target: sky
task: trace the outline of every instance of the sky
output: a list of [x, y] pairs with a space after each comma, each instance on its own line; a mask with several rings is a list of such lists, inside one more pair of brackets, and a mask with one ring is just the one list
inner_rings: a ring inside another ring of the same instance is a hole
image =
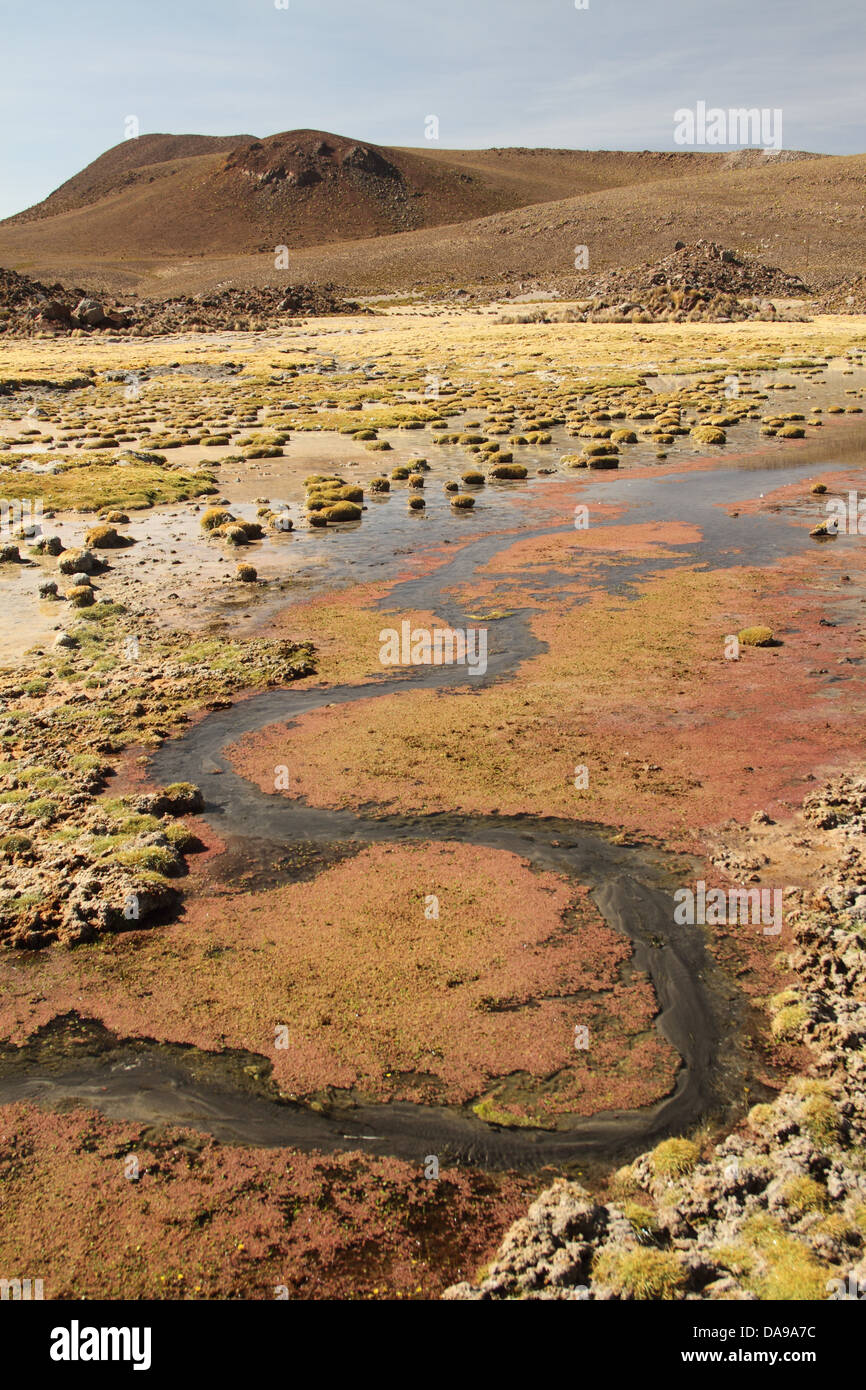
[[576, 149], [676, 150], [674, 111], [697, 106], [782, 110], [784, 147], [840, 154], [866, 152], [866, 7], [863, 0], [548, 0], [142, 0], [7, 0], [4, 16], [4, 77], [0, 92], [0, 218], [32, 205], [125, 136], [132, 115], [140, 132], [267, 135], [296, 128], [320, 129], [383, 145], [425, 146], [428, 116], [439, 118], [438, 148], [549, 146]]

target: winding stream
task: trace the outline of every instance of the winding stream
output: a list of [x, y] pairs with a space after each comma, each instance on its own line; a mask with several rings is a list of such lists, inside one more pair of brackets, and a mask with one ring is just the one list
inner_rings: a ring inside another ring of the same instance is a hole
[[[472, 691], [513, 675], [522, 662], [542, 650], [523, 610], [490, 626], [487, 672], [474, 680], [459, 666], [422, 666], [357, 685], [267, 691], [209, 715], [179, 738], [163, 745], [150, 762], [155, 782], [191, 781], [203, 787], [206, 819], [223, 839], [274, 846], [458, 840], [466, 844], [509, 851], [540, 869], [565, 875], [587, 885], [605, 921], [632, 942], [634, 966], [650, 975], [659, 1004], [656, 1026], [682, 1059], [673, 1093], [650, 1107], [564, 1119], [557, 1130], [506, 1128], [486, 1123], [467, 1108], [402, 1103], [358, 1104], [337, 1100], [323, 1112], [281, 1098], [271, 1082], [250, 1084], [241, 1065], [251, 1054], [208, 1054], [191, 1047], [114, 1037], [93, 1024], [86, 1044], [45, 1059], [44, 1037], [19, 1048], [0, 1047], [0, 1103], [27, 1098], [53, 1105], [84, 1102], [116, 1118], [157, 1123], [182, 1123], [228, 1142], [332, 1151], [357, 1149], [423, 1163], [426, 1155], [498, 1169], [563, 1165], [640, 1147], [729, 1107], [734, 1078], [744, 1079], [737, 1046], [739, 998], [707, 954], [700, 929], [674, 926], [672, 890], [695, 870], [691, 862], [641, 844], [615, 844], [599, 827], [560, 819], [449, 814], [389, 815], [316, 808], [281, 794], [269, 794], [235, 774], [224, 751], [242, 735], [275, 723], [287, 724], [312, 710], [432, 687]], [[628, 521], [658, 519], [696, 522], [704, 532], [701, 543], [674, 546], [675, 556], [600, 567], [594, 583], [621, 586], [670, 565], [768, 563], [807, 544], [803, 531], [765, 515], [730, 517], [719, 505], [778, 487], [779, 470], [727, 468], [661, 480], [601, 480], [587, 500], [628, 502]], [[569, 527], [551, 526], [514, 535], [484, 535], [464, 546], [436, 572], [395, 584], [379, 607], [390, 612], [432, 611], [453, 628], [472, 624], [448, 591], [471, 581], [493, 557], [518, 540], [564, 533]], [[786, 481], [815, 472], [814, 463], [786, 469]], [[254, 1057], [263, 1072], [270, 1071], [266, 1057]]]

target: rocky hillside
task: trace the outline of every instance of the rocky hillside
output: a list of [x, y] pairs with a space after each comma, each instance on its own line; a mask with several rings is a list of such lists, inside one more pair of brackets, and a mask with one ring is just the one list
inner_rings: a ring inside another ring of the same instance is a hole
[[673, 253], [659, 262], [612, 270], [588, 284], [589, 301], [586, 308], [567, 317], [584, 321], [723, 321], [756, 318], [771, 320], [779, 315], [772, 298], [803, 300], [810, 292], [799, 277], [749, 258], [745, 258], [715, 242], [701, 239], [689, 246], [678, 242]]
[[25, 336], [40, 332], [68, 333], [77, 330], [123, 330], [139, 337], [166, 333], [234, 329], [257, 329], [283, 323], [292, 317], [360, 312], [358, 304], [344, 299], [333, 286], [269, 287], [258, 289], [229, 289], [196, 296], [138, 300], [130, 304], [120, 304], [96, 292], [66, 287], [59, 282], [49, 286], [13, 271], [0, 269], [0, 335]]

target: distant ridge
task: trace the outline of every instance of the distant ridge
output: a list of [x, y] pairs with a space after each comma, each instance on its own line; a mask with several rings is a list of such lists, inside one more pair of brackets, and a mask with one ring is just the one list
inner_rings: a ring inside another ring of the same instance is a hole
[[0, 264], [48, 283], [82, 284], [119, 297], [206, 293], [213, 289], [335, 285], [350, 295], [501, 285], [502, 291], [554, 287], [564, 294], [581, 291], [587, 280], [574, 272], [577, 246], [588, 247], [590, 275], [662, 260], [679, 241], [711, 240], [799, 277], [817, 291], [861, 272], [866, 258], [866, 219], [862, 216], [866, 157], [765, 150], [634, 152], [511, 148], [456, 150], [386, 146], [308, 128], [266, 137], [146, 134], [110, 149], [36, 206], [0, 223]]

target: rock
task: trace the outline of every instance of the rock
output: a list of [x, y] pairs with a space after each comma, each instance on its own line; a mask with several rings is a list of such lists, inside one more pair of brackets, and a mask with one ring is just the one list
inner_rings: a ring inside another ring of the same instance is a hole
[[192, 783], [175, 783], [150, 793], [145, 793], [135, 798], [135, 810], [141, 814], [180, 816], [185, 814], [201, 812], [204, 808], [204, 799], [200, 789]]
[[65, 649], [72, 649], [78, 647], [79, 643], [77, 638], [70, 634], [65, 632], [61, 632], [55, 637], [54, 644], [55, 647]]
[[97, 300], [90, 298], [84, 298], [79, 301], [74, 311], [74, 319], [80, 325], [91, 327], [98, 327], [106, 325], [109, 321], [102, 306]]
[[100, 563], [92, 553], [86, 549], [66, 551], [59, 560], [58, 569], [62, 575], [70, 575], [78, 573], [89, 574], [98, 572], [101, 567]]
[[56, 581], [45, 580], [39, 586], [39, 597], [43, 599], [50, 599], [58, 597], [58, 586]]
[[52, 298], [41, 310], [41, 316], [44, 320], [68, 324], [72, 317], [72, 312], [69, 306], [61, 301]]
[[128, 538], [119, 535], [114, 526], [103, 524], [92, 528], [88, 531], [85, 540], [86, 546], [98, 549], [110, 549], [121, 548], [129, 544]]
[[46, 554], [55, 557], [61, 555], [65, 548], [61, 540], [58, 536], [42, 537], [32, 549], [31, 553], [40, 554]]
[[82, 584], [73, 587], [66, 591], [66, 598], [74, 607], [81, 608], [93, 605], [95, 601], [93, 590], [91, 586]]

